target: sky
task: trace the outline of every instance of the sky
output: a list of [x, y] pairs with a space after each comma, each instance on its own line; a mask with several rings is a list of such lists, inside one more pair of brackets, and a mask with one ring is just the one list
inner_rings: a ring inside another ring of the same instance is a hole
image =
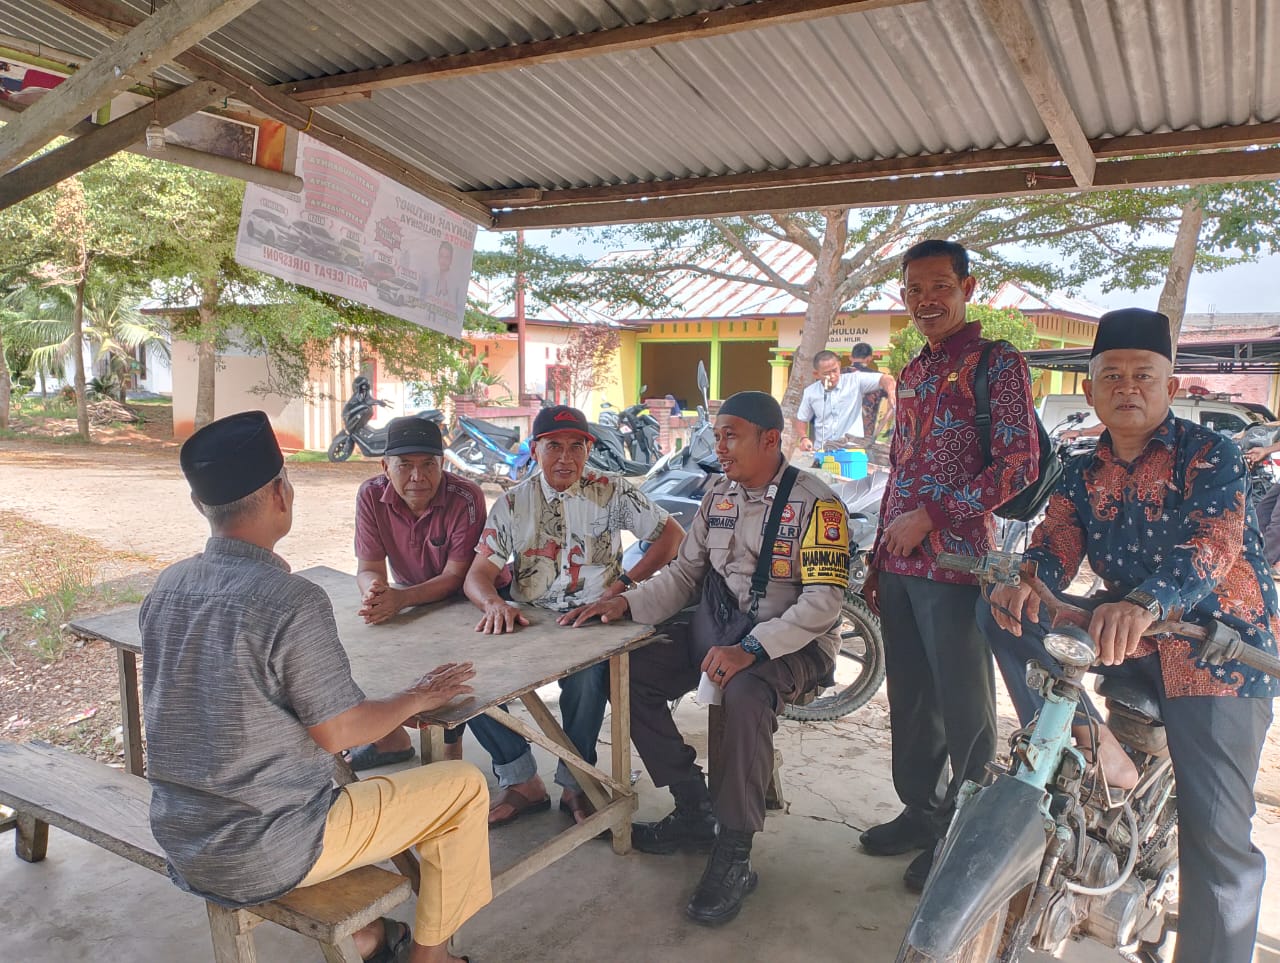
[[[1280, 312], [1280, 255], [1270, 255], [1251, 263], [1242, 264], [1214, 273], [1194, 273], [1189, 286], [1187, 313]], [[1142, 307], [1155, 308], [1160, 292], [1159, 287], [1137, 292], [1119, 291], [1103, 293], [1099, 285], [1088, 285], [1079, 292], [1080, 296], [1102, 308]], [[581, 249], [573, 234], [563, 233], [553, 238], [551, 231], [528, 231], [525, 237], [530, 244], [546, 245], [562, 253], [601, 254], [604, 249], [598, 246]], [[484, 250], [498, 247], [502, 234], [482, 230], [477, 237], [477, 248]]]

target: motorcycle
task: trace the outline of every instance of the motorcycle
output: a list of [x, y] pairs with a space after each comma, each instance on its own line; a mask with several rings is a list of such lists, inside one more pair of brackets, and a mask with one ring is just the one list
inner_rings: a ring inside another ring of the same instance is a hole
[[[361, 387], [362, 377], [357, 379], [352, 397], [344, 404], [342, 415], [344, 427], [333, 438], [327, 452], [328, 461], [343, 462], [349, 459], [357, 447], [366, 458], [382, 457], [386, 447], [386, 426], [370, 429], [369, 426], [375, 407], [390, 407], [389, 403], [375, 398], [369, 392], [367, 379]], [[443, 429], [444, 413], [437, 409], [426, 409], [412, 416], [435, 422]]]
[[587, 423], [594, 442], [587, 460], [587, 464], [598, 471], [627, 476], [645, 475], [654, 463], [652, 459], [647, 461], [636, 461], [629, 457], [624, 436], [618, 428], [610, 427], [601, 423]]
[[[648, 406], [643, 401], [618, 412], [609, 401], [601, 403], [599, 425], [603, 428], [616, 429], [621, 435], [625, 450], [625, 457], [635, 463], [650, 466], [662, 455], [659, 443], [660, 424], [648, 411]], [[640, 392], [642, 397], [648, 386], [642, 386]]]
[[[868, 553], [874, 542], [880, 503], [888, 473], [877, 472], [864, 479], [831, 479], [831, 486], [844, 501], [849, 512], [850, 550], [850, 583], [842, 606], [840, 627], [841, 647], [835, 670], [835, 683], [806, 704], [787, 704], [783, 713], [786, 718], [799, 721], [831, 721], [853, 712], [868, 702], [882, 684], [885, 673], [884, 645], [879, 618], [871, 612], [859, 593], [867, 575]], [[707, 415], [708, 381], [703, 363], [699, 363], [698, 379], [705, 404], [698, 407], [698, 419], [685, 446], [662, 457], [649, 472], [639, 489], [665, 510], [686, 530], [692, 523], [705, 496], [722, 472], [715, 450], [713, 427]], [[624, 553], [623, 570], [633, 566], [648, 548], [648, 542], [636, 542]]]
[[[1026, 685], [1042, 693], [1046, 703], [1030, 725], [1013, 734], [1009, 764], [991, 766], [992, 777], [982, 787], [970, 781], [960, 790], [954, 816], [897, 957], [898, 962], [1013, 963], [1028, 949], [1056, 954], [1068, 940], [1086, 937], [1114, 949], [1129, 963], [1156, 963], [1171, 923], [1168, 908], [1177, 871], [1177, 808], [1173, 773], [1156, 693], [1129, 679], [1103, 677], [1096, 690], [1105, 700], [1109, 726], [1140, 769], [1136, 787], [1122, 792], [1105, 785], [1072, 742], [1071, 729], [1086, 672], [1098, 657], [1098, 646], [1085, 630], [1092, 613], [1059, 600], [1014, 553], [993, 552], [981, 557], [942, 554], [938, 561], [947, 568], [972, 573], [983, 586], [1030, 584], [1052, 616], [1044, 647], [1062, 671], [1059, 679], [1034, 660], [1027, 665]], [[1209, 626], [1164, 622], [1152, 626], [1148, 635], [1171, 631], [1200, 645], [1199, 658], [1215, 664], [1234, 659], [1272, 674], [1280, 669], [1279, 659], [1244, 644], [1237, 633], [1216, 621]]]
[[521, 440], [519, 430], [503, 426], [481, 419], [459, 415], [451, 443], [446, 446], [444, 454], [446, 469], [471, 478], [478, 482], [489, 481], [507, 487], [522, 480], [530, 474], [535, 465], [528, 440]]

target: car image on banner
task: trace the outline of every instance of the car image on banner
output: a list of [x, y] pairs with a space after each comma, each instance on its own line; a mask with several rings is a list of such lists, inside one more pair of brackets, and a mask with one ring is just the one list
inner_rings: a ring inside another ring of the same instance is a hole
[[248, 183], [246, 187], [235, 257], [241, 265], [352, 300], [455, 337], [461, 334], [467, 286], [470, 277], [476, 226], [464, 218], [306, 136], [299, 135], [296, 173], [303, 178], [304, 188], [300, 195]]

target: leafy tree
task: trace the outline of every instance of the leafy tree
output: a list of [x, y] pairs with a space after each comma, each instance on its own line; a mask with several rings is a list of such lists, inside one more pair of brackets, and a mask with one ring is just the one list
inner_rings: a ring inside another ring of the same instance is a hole
[[[999, 309], [980, 304], [969, 304], [966, 314], [967, 320], [981, 322], [983, 338], [1008, 341], [1021, 351], [1029, 350], [1038, 346], [1038, 336], [1034, 324], [1021, 312], [1013, 308]], [[890, 350], [884, 361], [884, 367], [896, 378], [905, 366], [924, 347], [925, 339], [913, 325], [909, 325], [890, 337]]]
[[557, 360], [567, 371], [568, 382], [565, 386], [574, 404], [580, 406], [590, 392], [606, 387], [612, 380], [612, 361], [620, 346], [620, 337], [616, 328], [602, 324], [587, 324], [577, 327], [566, 341], [565, 345], [557, 350]]
[[[774, 291], [785, 292], [807, 304], [802, 336], [782, 403], [789, 425], [811, 371], [813, 354], [825, 347], [833, 319], [839, 311], [855, 310], [869, 302], [881, 285], [899, 278], [901, 252], [912, 242], [931, 237], [955, 239], [972, 252], [975, 273], [985, 287], [1014, 279], [1039, 289], [1074, 289], [1091, 280], [1102, 280], [1104, 290], [1140, 289], [1165, 280], [1172, 252], [1166, 238], [1180, 226], [1184, 208], [1193, 198], [1204, 214], [1194, 264], [1201, 270], [1212, 271], [1280, 248], [1280, 219], [1273, 217], [1280, 198], [1280, 187], [1274, 181], [1172, 189], [1153, 188], [849, 210], [835, 209], [812, 212], [773, 212], [745, 217], [641, 224], [596, 230], [588, 236], [615, 253], [586, 268], [575, 257], [563, 260], [563, 274], [590, 290], [593, 282], [615, 285], [628, 276], [646, 281], [687, 273], [759, 286], [763, 297]], [[760, 244], [773, 241], [791, 242], [810, 257], [801, 270], [780, 272], [757, 254]], [[542, 273], [555, 275], [544, 256]]]

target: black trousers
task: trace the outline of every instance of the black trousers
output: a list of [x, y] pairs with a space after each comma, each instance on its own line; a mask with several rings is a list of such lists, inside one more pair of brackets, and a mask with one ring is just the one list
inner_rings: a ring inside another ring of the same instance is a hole
[[[720, 768], [713, 803], [716, 818], [726, 829], [759, 832], [765, 825], [765, 793], [772, 773], [774, 732], [783, 706], [813, 688], [829, 669], [827, 659], [813, 642], [802, 651], [759, 663], [737, 673], [724, 688], [723, 701], [725, 728], [719, 761]], [[701, 775], [695, 750], [685, 742], [673, 720], [668, 702], [696, 689], [701, 674], [700, 665], [715, 640], [693, 638], [686, 622], [668, 622], [661, 627], [671, 642], [657, 641], [631, 653], [630, 675], [632, 740], [655, 785], [663, 788]]]
[[934, 821], [940, 835], [945, 832], [959, 787], [967, 780], [981, 781], [986, 764], [994, 758], [996, 735], [993, 664], [989, 645], [976, 625], [975, 606], [980, 594], [977, 586], [945, 584], [916, 577], [879, 572], [880, 611], [886, 652], [886, 670], [892, 741], [892, 774], [899, 800]]

